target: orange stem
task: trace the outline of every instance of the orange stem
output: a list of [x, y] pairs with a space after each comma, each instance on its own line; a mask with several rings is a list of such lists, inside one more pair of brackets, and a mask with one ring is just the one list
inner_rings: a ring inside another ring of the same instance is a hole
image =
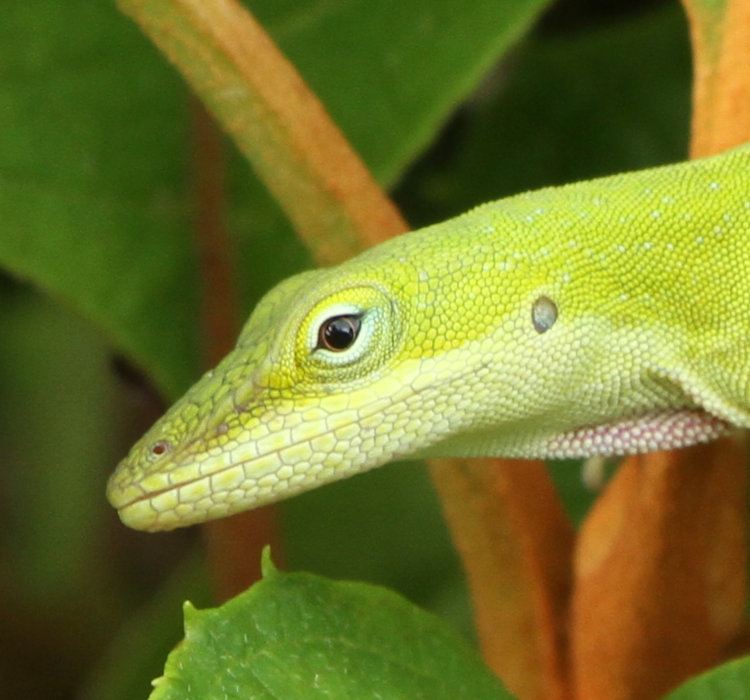
[[726, 438], [716, 444], [697, 446], [688, 450], [645, 455], [627, 459], [589, 515], [579, 535], [575, 565], [575, 590], [572, 603], [572, 659], [577, 700], [605, 698], [616, 700], [646, 700], [659, 698], [686, 678], [719, 662], [724, 649], [740, 630], [745, 604], [747, 555], [746, 550], [746, 453], [743, 444]]
[[728, 0], [724, 3], [708, 2], [704, 0], [682, 0], [689, 22], [693, 51], [694, 73], [691, 156], [695, 158], [717, 153], [750, 140], [750, 3], [745, 0]]
[[[203, 288], [201, 321], [205, 364], [212, 367], [233, 347], [237, 333], [239, 308], [237, 288], [233, 281], [232, 254], [229, 237], [224, 221], [226, 202], [224, 137], [199, 101], [192, 99], [191, 105], [194, 152], [192, 173], [195, 208], [195, 235]], [[231, 598], [260, 578], [260, 555], [263, 547], [269, 542], [273, 543], [276, 560], [280, 557], [280, 540], [275, 526], [273, 508], [267, 507], [205, 524], [203, 529], [216, 599], [220, 602]]]
[[526, 700], [562, 700], [567, 697], [566, 612], [570, 591], [570, 564], [574, 534], [543, 463], [523, 460], [433, 460], [429, 465], [456, 545], [466, 569], [476, 614], [479, 640], [485, 660], [517, 697]]

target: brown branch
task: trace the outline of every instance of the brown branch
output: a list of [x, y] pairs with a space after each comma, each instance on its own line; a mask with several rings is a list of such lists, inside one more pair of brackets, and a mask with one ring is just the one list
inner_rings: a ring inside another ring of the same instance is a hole
[[193, 155], [191, 172], [194, 209], [194, 229], [202, 291], [201, 324], [204, 340], [202, 344], [204, 365], [212, 367], [233, 347], [239, 327], [239, 305], [238, 292], [234, 281], [233, 256], [228, 232], [225, 225], [224, 216], [227, 205], [226, 198], [224, 137], [198, 99], [192, 98], [190, 104], [193, 145]]
[[723, 650], [739, 632], [745, 606], [746, 576], [746, 452], [742, 443], [727, 439], [681, 451], [656, 453], [628, 459], [589, 515], [579, 535], [575, 566], [575, 589], [572, 606], [572, 660], [578, 700], [606, 698], [614, 700], [646, 700], [659, 698], [686, 678], [717, 663], [723, 656]]
[[705, 0], [682, 0], [688, 16], [693, 50], [694, 75], [691, 156], [695, 158], [720, 152], [750, 140], [750, 3], [745, 0], [729, 0], [725, 3], [709, 2]]
[[543, 463], [524, 460], [432, 460], [430, 467], [455, 542], [465, 566], [475, 608], [479, 640], [486, 661], [517, 697], [527, 699], [561, 700], [568, 697], [566, 627], [571, 578], [570, 566], [574, 534]]
[[249, 161], [294, 224], [297, 231], [320, 264], [335, 263], [406, 229], [406, 224], [325, 112], [324, 107], [250, 14], [234, 0], [119, 0], [120, 8], [133, 18], [175, 65]]
[[[201, 280], [203, 285], [201, 319], [205, 366], [213, 366], [233, 347], [238, 330], [239, 305], [237, 288], [233, 280], [232, 250], [224, 219], [226, 198], [224, 137], [200, 102], [193, 98], [191, 102], [193, 146], [193, 200], [195, 204], [194, 228]], [[263, 547], [271, 541], [277, 562], [282, 555], [272, 507], [267, 507], [205, 524], [203, 531], [217, 601], [224, 601], [244, 590], [260, 577], [260, 555]]]

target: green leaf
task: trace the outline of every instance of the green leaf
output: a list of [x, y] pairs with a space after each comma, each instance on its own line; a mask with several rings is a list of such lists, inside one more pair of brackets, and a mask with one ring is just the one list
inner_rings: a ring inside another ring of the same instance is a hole
[[[198, 311], [199, 289], [192, 240], [186, 153], [190, 150], [186, 92], [179, 77], [131, 22], [117, 12], [113, 4], [81, 0], [24, 2], [15, 0], [3, 7], [0, 41], [0, 265], [18, 277], [30, 280], [92, 321], [114, 345], [149, 373], [166, 395], [178, 395], [198, 373]], [[528, 25], [546, 0], [512, 3], [478, 0], [458, 5], [448, 2], [393, 3], [259, 0], [251, 6], [317, 91], [378, 176], [392, 182], [489, 66]], [[241, 240], [258, 236], [257, 243], [237, 243], [245, 310], [271, 283], [295, 271], [305, 258], [283, 218], [258, 184], [238, 186], [226, 221], [241, 228]]]
[[668, 695], [664, 700], [750, 700], [750, 655], [724, 664], [690, 680]]
[[550, 0], [516, 0], [512, 2], [481, 0], [457, 3], [453, 0], [421, 0], [414, 2], [376, 2], [361, 0], [334, 3], [326, 0], [275, 0], [246, 3], [296, 66], [379, 180], [389, 186], [433, 138], [439, 127], [500, 57], [519, 39]]
[[168, 67], [113, 5], [78, 0], [25, 3], [18, 0], [4, 5], [0, 37], [0, 265], [21, 278], [29, 279], [94, 322], [116, 345], [149, 369], [163, 387], [172, 393], [185, 384], [197, 365], [194, 319], [197, 297], [183, 180], [185, 137], [182, 90]]
[[168, 656], [164, 676], [158, 680], [150, 700], [222, 700], [226, 698], [296, 700], [367, 698], [454, 700], [462, 698], [504, 700], [512, 697], [469, 647], [440, 620], [385, 589], [360, 583], [336, 582], [310, 574], [286, 574], [277, 572], [266, 558], [264, 565], [265, 579], [221, 607], [199, 611], [185, 603], [185, 642]]
[[[502, 80], [487, 86], [488, 93], [468, 111], [453, 133], [451, 156], [441, 163], [428, 162], [429, 169], [410, 181], [420, 189], [402, 192], [410, 220], [431, 223], [453, 216], [481, 203], [523, 191], [682, 160], [686, 157], [689, 130], [691, 63], [686, 23], [677, 4], [578, 32], [557, 34], [537, 32], [519, 48]], [[634, 76], [632, 56], [639, 55], [639, 69]], [[413, 203], [423, 198], [418, 210]]]

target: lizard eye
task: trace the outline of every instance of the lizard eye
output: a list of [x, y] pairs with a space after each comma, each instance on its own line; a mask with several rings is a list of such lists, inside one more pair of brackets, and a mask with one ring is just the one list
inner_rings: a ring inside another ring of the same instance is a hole
[[389, 294], [374, 285], [346, 287], [323, 298], [312, 307], [298, 328], [295, 349], [295, 361], [303, 376], [315, 381], [348, 381], [365, 376], [379, 366], [394, 352], [400, 338], [400, 325], [398, 316], [394, 311], [394, 300]]
[[361, 326], [361, 315], [341, 315], [328, 318], [321, 323], [318, 333], [318, 340], [316, 349], [323, 348], [333, 352], [340, 352], [348, 349], [356, 342]]

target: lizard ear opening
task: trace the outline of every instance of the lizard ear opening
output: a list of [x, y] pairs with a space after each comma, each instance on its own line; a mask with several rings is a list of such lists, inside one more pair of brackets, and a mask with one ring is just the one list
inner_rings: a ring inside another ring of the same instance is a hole
[[541, 296], [533, 302], [531, 317], [534, 328], [540, 335], [549, 330], [556, 322], [558, 314], [557, 306], [551, 299], [545, 296]]

